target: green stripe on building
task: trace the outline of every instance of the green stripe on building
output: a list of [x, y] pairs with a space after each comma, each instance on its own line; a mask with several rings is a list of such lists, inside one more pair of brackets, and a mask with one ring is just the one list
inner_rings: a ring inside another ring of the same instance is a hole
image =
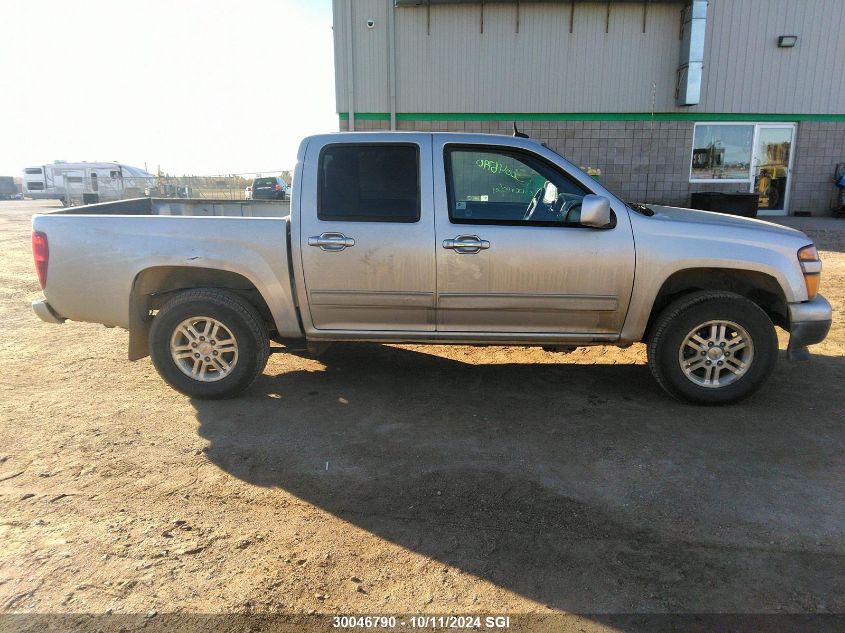
[[[611, 121], [678, 121], [703, 122], [803, 122], [807, 121], [818, 122], [845, 122], [845, 114], [790, 114], [673, 112], [645, 113], [436, 113], [427, 112], [423, 113], [396, 113], [396, 120], [433, 121]], [[390, 120], [390, 114], [378, 112], [355, 113], [355, 120]], [[338, 117], [343, 121], [348, 120], [349, 116], [347, 112], [341, 112]]]

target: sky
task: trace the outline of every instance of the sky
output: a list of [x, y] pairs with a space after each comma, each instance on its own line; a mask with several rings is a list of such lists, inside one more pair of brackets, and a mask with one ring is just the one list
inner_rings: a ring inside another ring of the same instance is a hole
[[293, 168], [300, 139], [307, 134], [336, 131], [331, 0], [142, 0], [3, 0], [0, 60], [0, 175], [20, 176], [23, 168], [55, 161], [113, 161], [172, 174], [215, 174], [269, 172]]

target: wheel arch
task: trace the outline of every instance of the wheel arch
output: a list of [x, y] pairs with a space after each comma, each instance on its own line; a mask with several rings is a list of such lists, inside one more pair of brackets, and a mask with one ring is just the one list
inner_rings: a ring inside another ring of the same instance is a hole
[[757, 305], [767, 314], [774, 324], [784, 328], [788, 327], [788, 304], [782, 288], [776, 278], [764, 272], [740, 269], [712, 267], [708, 268], [690, 268], [676, 271], [665, 280], [654, 299], [643, 337], [647, 342], [657, 318], [665, 308], [681, 297], [698, 291], [724, 291], [736, 293], [748, 299]]
[[200, 288], [208, 288], [228, 290], [238, 295], [255, 307], [271, 332], [276, 329], [272, 313], [266, 301], [254, 283], [242, 274], [220, 269], [185, 266], [155, 266], [140, 271], [133, 280], [129, 306], [129, 343], [128, 354], [129, 360], [138, 360], [149, 355], [149, 328], [156, 311], [176, 292]]

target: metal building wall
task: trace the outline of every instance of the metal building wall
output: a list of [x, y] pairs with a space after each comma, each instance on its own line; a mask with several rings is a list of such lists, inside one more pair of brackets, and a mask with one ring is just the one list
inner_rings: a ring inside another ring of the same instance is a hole
[[626, 4], [612, 7], [609, 33], [605, 34], [606, 5], [576, 4], [573, 33], [569, 34], [569, 4], [521, 4], [520, 9], [520, 33], [515, 33], [516, 5], [484, 5], [484, 33], [480, 33], [480, 5], [431, 7], [431, 35], [426, 35], [425, 8], [397, 10], [399, 108], [410, 111], [434, 112], [563, 112], [650, 111], [653, 80], [661, 88], [659, 108], [665, 109], [672, 100], [674, 75], [679, 53], [679, 5], [656, 5], [649, 10], [648, 33], [642, 34], [642, 5]]
[[[704, 76], [702, 106], [696, 110], [708, 112], [737, 112], [831, 114], [845, 114], [845, 81], [834, 75], [835, 60], [842, 60], [845, 55], [845, 3], [841, 0], [710, 0]], [[798, 44], [794, 49], [779, 49], [776, 45], [778, 35], [799, 35]]]
[[[481, 34], [481, 3], [396, 9], [397, 112], [404, 113], [592, 113], [651, 112], [653, 82], [657, 84], [654, 108], [658, 112], [845, 114], [845, 83], [835, 65], [845, 51], [845, 13], [842, 0], [709, 0], [702, 104], [688, 108], [674, 106], [674, 92], [679, 53], [680, 10], [684, 3], [650, 4], [643, 34], [643, 3], [613, 3], [606, 34], [606, 2], [576, 2], [573, 33], [569, 33], [570, 3], [520, 3], [518, 33], [516, 33], [516, 4], [486, 4]], [[388, 5], [393, 0], [334, 0], [338, 112], [347, 112], [347, 12], [351, 5], [356, 113], [388, 113]], [[777, 35], [798, 34], [797, 48], [778, 49]], [[367, 18], [375, 19], [374, 28], [367, 28]]]
[[[356, 112], [385, 112], [389, 111], [388, 86], [388, 50], [387, 25], [388, 3], [393, 0], [333, 0], [333, 27], [335, 47], [336, 100], [338, 112], [345, 112], [348, 108], [349, 88], [348, 61], [351, 48], [353, 61], [355, 106]], [[350, 10], [352, 41], [350, 46], [348, 31]], [[374, 29], [367, 28], [367, 19], [374, 19]]]

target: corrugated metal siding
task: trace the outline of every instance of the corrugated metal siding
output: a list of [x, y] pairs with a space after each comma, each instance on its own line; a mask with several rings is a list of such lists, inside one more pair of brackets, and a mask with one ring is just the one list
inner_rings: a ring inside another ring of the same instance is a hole
[[[389, 104], [387, 74], [388, 67], [387, 12], [389, 0], [333, 0], [335, 55], [335, 85], [337, 92], [337, 104], [338, 112], [347, 112], [349, 82], [346, 71], [347, 65], [347, 18], [350, 4], [352, 8], [352, 53], [355, 71], [355, 112], [386, 112], [391, 108]], [[375, 19], [375, 26], [371, 29], [367, 27], [367, 19]]]
[[[836, 76], [835, 61], [845, 59], [845, 2], [837, 0], [711, 0], [709, 8], [705, 72], [701, 106], [697, 110], [714, 112], [819, 113], [840, 114], [845, 112], [845, 81]], [[778, 35], [799, 35], [798, 45], [793, 49], [778, 49], [776, 43]]]
[[[388, 30], [387, 26], [388, 2], [375, 2], [354, 0], [353, 6], [353, 28], [355, 48], [354, 52], [356, 79], [356, 101], [359, 111], [389, 111], [388, 86]], [[366, 27], [366, 20], [370, 18], [375, 19], [375, 26], [372, 30]], [[378, 106], [379, 110], [374, 110]]]
[[347, 35], [346, 31], [347, 23], [346, 12], [349, 4], [344, 0], [333, 0], [333, 28], [335, 81], [336, 112], [344, 112], [348, 110], [348, 105], [346, 89], [347, 74], [346, 65], [346, 51]]
[[[652, 82], [656, 83], [656, 112], [845, 113], [845, 83], [837, 66], [845, 56], [845, 15], [843, 0], [710, 0], [701, 106], [682, 108], [674, 106], [675, 71], [678, 65], [681, 3], [650, 5], [646, 33], [642, 33], [642, 3], [612, 5], [609, 32], [605, 33], [606, 3], [576, 3], [574, 33], [569, 33], [569, 3], [541, 4], [521, 3], [520, 32], [516, 33], [516, 5], [484, 5], [484, 34], [480, 33], [481, 4], [431, 6], [429, 35], [426, 7], [396, 9], [398, 112], [649, 112], [652, 108]], [[358, 112], [388, 112], [388, 73], [387, 6], [392, 0], [352, 0], [356, 106]], [[346, 112], [346, 9], [350, 0], [334, 0], [338, 111]], [[795, 49], [777, 49], [777, 35], [798, 34], [799, 42]], [[377, 20], [374, 30], [366, 27], [368, 17]]]
[[[337, 106], [339, 111], [346, 111], [347, 98], [346, 65], [347, 54], [346, 43], [347, 12], [352, 5], [352, 21], [355, 97], [356, 112], [385, 112], [389, 110], [388, 86], [388, 30], [387, 26], [388, 4], [391, 0], [351, 0], [334, 0], [335, 66], [336, 75], [341, 75], [342, 79], [338, 81]], [[368, 19], [375, 19], [375, 26], [371, 30], [366, 24]]]
[[515, 32], [515, 6], [503, 5], [484, 6], [484, 34], [480, 33], [480, 6], [440, 6], [431, 8], [431, 36], [425, 35], [425, 9], [404, 9], [397, 12], [399, 110], [404, 111], [582, 112], [587, 111], [646, 111], [651, 109], [651, 85], [654, 80], [666, 95], [671, 93], [679, 46], [677, 38], [679, 16], [676, 6], [651, 7], [648, 34], [642, 34], [642, 7], [635, 5], [619, 5], [612, 10], [609, 33], [605, 33], [605, 6], [576, 5], [574, 33], [569, 33], [569, 5], [521, 5], [519, 34]]

